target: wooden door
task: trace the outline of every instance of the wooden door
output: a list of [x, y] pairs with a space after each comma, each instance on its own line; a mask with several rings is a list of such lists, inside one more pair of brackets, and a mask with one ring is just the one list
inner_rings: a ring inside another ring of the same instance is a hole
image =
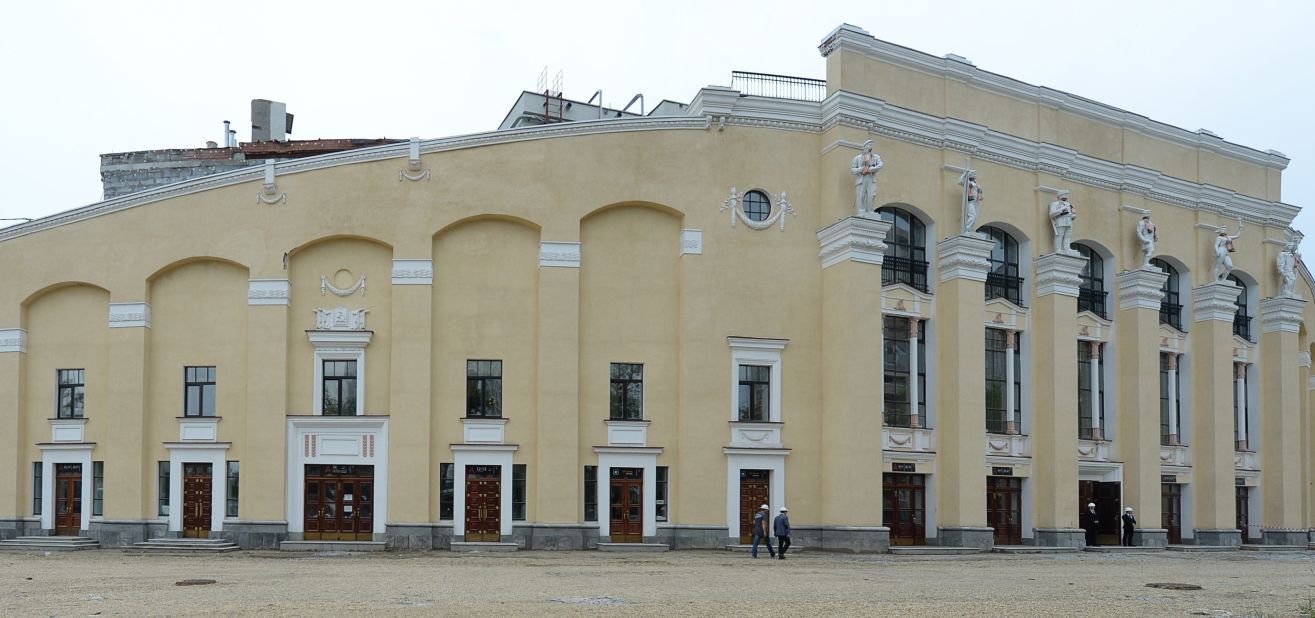
[[502, 541], [500, 512], [501, 500], [501, 466], [491, 465], [466, 466], [465, 517], [465, 541], [470, 542], [498, 542]]
[[1240, 530], [1242, 540], [1245, 544], [1249, 539], [1249, 488], [1245, 486], [1237, 486], [1235, 490], [1236, 526]]
[[1168, 531], [1168, 542], [1172, 544], [1181, 544], [1182, 485], [1173, 483], [1163, 483], [1162, 488], [1162, 527]]
[[753, 522], [755, 515], [760, 511], [760, 507], [765, 504], [770, 505], [770, 470], [740, 470], [740, 543], [752, 543]]
[[610, 524], [609, 533], [612, 543], [643, 543], [643, 468], [610, 468]]
[[924, 545], [926, 541], [925, 518], [925, 475], [918, 474], [883, 473], [883, 524], [890, 528], [891, 545]]
[[988, 525], [994, 528], [994, 543], [998, 545], [1018, 545], [1022, 543], [1021, 526], [1021, 491], [1022, 479], [1010, 477], [993, 477], [987, 478], [987, 505]]
[[184, 469], [182, 528], [183, 536], [189, 538], [207, 538], [211, 529], [212, 503], [212, 465], [208, 463], [183, 463]]
[[61, 463], [55, 465], [55, 515], [54, 520], [56, 536], [78, 536], [81, 530], [82, 486], [82, 465], [77, 463]]
[[305, 477], [304, 516], [303, 539], [310, 540], [373, 541], [373, 466], [335, 465], [307, 465]]

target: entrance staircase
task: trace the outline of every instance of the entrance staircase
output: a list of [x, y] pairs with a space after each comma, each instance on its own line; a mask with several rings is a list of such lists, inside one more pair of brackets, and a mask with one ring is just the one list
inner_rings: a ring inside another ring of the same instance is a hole
[[52, 536], [22, 536], [17, 538], [0, 541], [0, 550], [19, 551], [70, 551], [100, 549], [99, 541], [86, 537]]
[[213, 554], [231, 552], [240, 550], [239, 546], [225, 539], [211, 538], [154, 538], [147, 541], [133, 544], [133, 548], [151, 553], [162, 554]]

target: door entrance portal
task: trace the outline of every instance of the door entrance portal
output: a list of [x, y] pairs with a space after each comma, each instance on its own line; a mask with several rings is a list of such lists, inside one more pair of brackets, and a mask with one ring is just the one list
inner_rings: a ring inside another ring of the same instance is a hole
[[1018, 545], [1022, 543], [1021, 526], [1022, 479], [1015, 477], [987, 477], [987, 505], [988, 525], [994, 528], [994, 544], [999, 545]]
[[1119, 545], [1121, 540], [1121, 486], [1120, 482], [1079, 481], [1079, 514], [1086, 512], [1088, 503], [1095, 503], [1099, 522], [1096, 533], [1096, 541], [1098, 545]]
[[305, 465], [305, 502], [304, 539], [312, 540], [373, 541], [374, 482], [372, 465]]
[[79, 536], [81, 528], [82, 491], [82, 465], [78, 463], [60, 463], [55, 465], [55, 516], [54, 521], [56, 536]]
[[890, 530], [890, 544], [895, 545], [924, 545], [926, 541], [925, 518], [925, 475], [918, 474], [883, 473], [883, 522]]
[[1181, 528], [1182, 508], [1182, 484], [1166, 483], [1162, 485], [1162, 527], [1167, 530], [1168, 544], [1182, 544]]
[[752, 543], [752, 533], [753, 519], [763, 504], [770, 504], [770, 470], [751, 470], [745, 469], [740, 471], [740, 542], [744, 544]]
[[1250, 542], [1249, 527], [1249, 502], [1250, 494], [1249, 487], [1243, 486], [1236, 486], [1235, 492], [1236, 518], [1236, 524], [1241, 533], [1242, 541], [1246, 543]]
[[466, 470], [465, 513], [465, 526], [464, 539], [468, 542], [498, 542], [502, 541], [500, 512], [501, 500], [501, 465], [467, 465]]
[[612, 543], [643, 543], [643, 468], [610, 468], [610, 523], [609, 533]]
[[184, 463], [182, 530], [184, 538], [207, 538], [211, 529], [212, 505], [212, 465], [208, 463]]

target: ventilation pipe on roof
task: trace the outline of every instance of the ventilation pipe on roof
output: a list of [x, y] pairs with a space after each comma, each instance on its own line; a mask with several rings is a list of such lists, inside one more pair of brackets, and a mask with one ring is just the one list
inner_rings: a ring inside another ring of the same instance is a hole
[[602, 100], [603, 92], [601, 89], [598, 89], [594, 95], [594, 96], [590, 98], [587, 104], [592, 104], [595, 99], [597, 99], [599, 108], [598, 113], [598, 119], [602, 119], [604, 114], [603, 105], [603, 98]]
[[640, 106], [640, 116], [644, 116], [644, 98], [642, 93], [635, 95], [626, 105], [621, 111], [624, 113], [637, 101], [639, 102]]
[[224, 119], [223, 123], [224, 127], [223, 137], [220, 143], [224, 144], [225, 148], [232, 146], [231, 141], [231, 134], [230, 121]]

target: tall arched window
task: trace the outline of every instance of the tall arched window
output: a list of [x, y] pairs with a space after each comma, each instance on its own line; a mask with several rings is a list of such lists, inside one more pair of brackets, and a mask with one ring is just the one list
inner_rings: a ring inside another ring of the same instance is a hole
[[977, 231], [988, 236], [996, 243], [990, 254], [990, 267], [985, 284], [985, 299], [1004, 298], [1018, 305], [1023, 306], [1021, 294], [1023, 279], [1019, 274], [1019, 244], [1009, 233], [1001, 229], [985, 225]]
[[1240, 279], [1234, 275], [1230, 274], [1226, 278], [1242, 289], [1235, 302], [1237, 309], [1235, 313], [1233, 324], [1233, 333], [1251, 342], [1251, 331], [1250, 326], [1251, 318], [1248, 307], [1248, 286]]
[[892, 224], [885, 240], [887, 246], [882, 265], [883, 285], [904, 283], [924, 292], [928, 291], [927, 277], [928, 263], [926, 259], [926, 228], [920, 220], [909, 212], [900, 208], [887, 206], [878, 209], [879, 218]]
[[1167, 324], [1181, 331], [1185, 330], [1182, 321], [1182, 308], [1180, 290], [1180, 277], [1178, 271], [1166, 261], [1158, 258], [1152, 258], [1149, 263], [1169, 275], [1162, 287], [1163, 298], [1160, 306], [1159, 319], [1160, 324]]
[[1107, 293], [1105, 289], [1104, 272], [1104, 261], [1097, 251], [1082, 243], [1073, 243], [1073, 246], [1086, 261], [1080, 276], [1081, 280], [1077, 303], [1078, 311], [1090, 311], [1102, 318], [1107, 318], [1106, 305]]

